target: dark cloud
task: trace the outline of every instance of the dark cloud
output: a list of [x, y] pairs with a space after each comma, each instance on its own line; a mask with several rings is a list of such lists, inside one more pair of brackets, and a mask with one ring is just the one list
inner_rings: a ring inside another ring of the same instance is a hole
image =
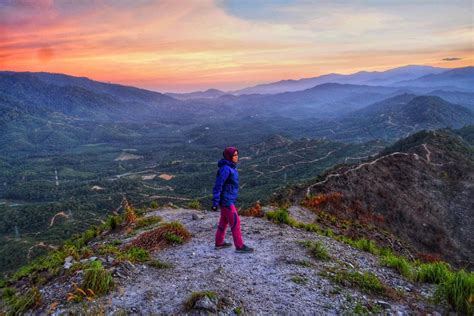
[[444, 61], [455, 61], [460, 60], [463, 58], [453, 57], [450, 57], [442, 59]]

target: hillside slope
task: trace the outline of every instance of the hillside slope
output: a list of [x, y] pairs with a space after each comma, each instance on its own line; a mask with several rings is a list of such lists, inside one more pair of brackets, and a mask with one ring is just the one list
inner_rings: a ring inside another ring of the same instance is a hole
[[299, 185], [277, 195], [277, 197], [295, 203], [313, 195], [341, 193], [340, 199], [325, 206], [324, 210], [336, 216], [347, 219], [359, 220], [364, 216], [374, 216], [380, 219], [376, 225], [388, 229], [398, 237], [407, 242], [417, 250], [418, 254], [427, 254], [440, 257], [456, 265], [472, 268], [474, 261], [472, 250], [474, 246], [472, 231], [474, 224], [474, 164], [473, 148], [460, 137], [448, 130], [428, 132], [423, 131], [401, 140], [378, 155], [361, 164], [347, 165], [331, 170], [315, 181]]

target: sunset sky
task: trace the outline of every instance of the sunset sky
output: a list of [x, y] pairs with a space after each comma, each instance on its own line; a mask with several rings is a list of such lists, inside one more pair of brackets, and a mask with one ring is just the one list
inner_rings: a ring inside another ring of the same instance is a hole
[[334, 72], [347, 74], [363, 70], [382, 70], [410, 64], [428, 65], [452, 68], [474, 65], [474, 0], [427, 1], [405, 0], [328, 1], [188, 0], [158, 1], [92, 0], [0, 0], [0, 70], [56, 72], [88, 77], [95, 80], [125, 84], [163, 92], [182, 92], [214, 88], [229, 90], [285, 79], [296, 79]]

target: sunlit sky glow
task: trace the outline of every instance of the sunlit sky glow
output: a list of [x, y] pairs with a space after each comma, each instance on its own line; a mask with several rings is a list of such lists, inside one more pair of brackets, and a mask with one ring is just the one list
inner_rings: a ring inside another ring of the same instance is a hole
[[232, 90], [257, 84], [287, 79], [296, 79], [334, 72], [347, 74], [363, 70], [382, 70], [410, 64], [428, 65], [452, 68], [474, 65], [474, 13], [472, 0], [432, 1], [419, 0], [314, 1], [200, 0], [147, 1], [103, 0], [0, 0], [0, 70], [56, 72], [88, 77], [95, 80], [131, 85], [153, 90], [182, 92], [214, 88]]

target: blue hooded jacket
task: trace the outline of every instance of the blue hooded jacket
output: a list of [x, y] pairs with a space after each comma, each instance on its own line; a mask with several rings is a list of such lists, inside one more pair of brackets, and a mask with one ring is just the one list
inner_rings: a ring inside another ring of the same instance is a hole
[[218, 163], [219, 170], [217, 172], [215, 183], [213, 190], [213, 206], [217, 206], [222, 205], [228, 207], [232, 204], [234, 204], [238, 196], [239, 182], [239, 177], [237, 169], [236, 164], [226, 159], [221, 159]]

